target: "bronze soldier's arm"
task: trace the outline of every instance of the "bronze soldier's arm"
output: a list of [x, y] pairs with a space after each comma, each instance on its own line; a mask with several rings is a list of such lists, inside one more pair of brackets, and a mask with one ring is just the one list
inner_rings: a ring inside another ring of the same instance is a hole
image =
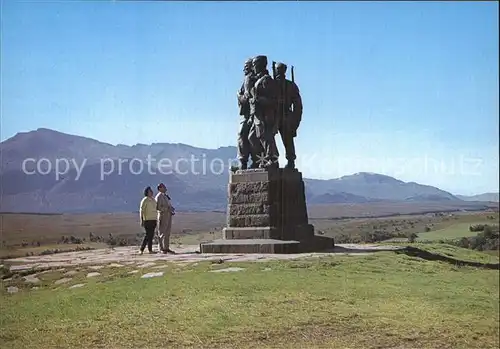
[[254, 79], [251, 75], [247, 75], [249, 76], [246, 76], [238, 94], [238, 100], [241, 106], [242, 105], [246, 105], [248, 104], [251, 97], [251, 90], [254, 84]]
[[240, 106], [244, 104], [245, 102], [244, 94], [245, 90], [245, 82], [244, 82], [238, 91], [237, 97], [238, 99], [238, 103]]
[[247, 100], [251, 98], [251, 90], [255, 82], [253, 76], [250, 75], [245, 77], [244, 83], [242, 87], [243, 91], [243, 93], [247, 99]]

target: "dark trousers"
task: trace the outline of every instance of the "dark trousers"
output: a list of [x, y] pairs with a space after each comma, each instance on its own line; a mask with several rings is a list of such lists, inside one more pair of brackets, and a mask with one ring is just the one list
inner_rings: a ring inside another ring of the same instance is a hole
[[286, 155], [286, 159], [289, 161], [295, 161], [296, 159], [295, 147], [294, 140], [294, 136], [290, 130], [283, 126], [279, 129], [279, 132], [284, 146]]
[[[262, 155], [263, 151], [259, 140], [255, 138], [256, 137], [255, 132], [251, 132], [252, 126], [252, 121], [251, 116], [245, 116], [240, 121], [240, 128], [238, 134], [238, 157], [241, 163], [247, 164], [249, 157], [251, 157], [252, 163], [252, 167], [258, 167], [258, 163], [259, 159]], [[255, 137], [254, 141], [250, 138]]]
[[271, 125], [265, 125], [263, 121], [258, 119], [254, 116], [254, 123], [250, 131], [249, 141], [253, 149], [257, 149], [261, 150], [256, 154], [260, 154], [259, 160], [261, 166], [259, 167], [264, 167], [272, 163], [278, 164], [279, 153], [277, 147], [275, 140], [275, 133]]
[[247, 118], [242, 118], [240, 121], [240, 128], [238, 134], [238, 154], [239, 160], [243, 163], [247, 162], [251, 152], [249, 140], [249, 134], [251, 125]]
[[145, 231], [146, 233], [141, 246], [141, 251], [145, 251], [144, 250], [147, 244], [148, 248], [148, 249], [151, 253], [152, 249], [153, 239], [157, 222], [156, 220], [146, 220], [148, 221], [144, 221], [144, 225]]

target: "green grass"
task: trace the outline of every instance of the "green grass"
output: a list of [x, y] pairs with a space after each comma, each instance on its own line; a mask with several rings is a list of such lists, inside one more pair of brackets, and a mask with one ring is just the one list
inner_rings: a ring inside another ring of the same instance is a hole
[[423, 241], [424, 240], [435, 240], [458, 239], [463, 237], [467, 237], [476, 236], [478, 232], [472, 232], [468, 229], [471, 225], [482, 224], [492, 224], [492, 221], [477, 221], [479, 222], [467, 223], [460, 223], [451, 225], [445, 228], [423, 233], [419, 233], [417, 240]]
[[[100, 347], [111, 348], [359, 348], [498, 348], [499, 297], [498, 270], [459, 268], [447, 263], [433, 262], [388, 252], [382, 252], [368, 256], [340, 256], [309, 260], [261, 263], [202, 264], [182, 267], [171, 264], [162, 278], [140, 279], [139, 274], [127, 275], [129, 267], [102, 270], [103, 276], [90, 280], [84, 278], [85, 272], [80, 269], [77, 279], [68, 285], [51, 286], [49, 281], [61, 277], [61, 272], [52, 271], [45, 274], [44, 286], [35, 291], [27, 289], [8, 296], [2, 286], [0, 325], [0, 347], [5, 348], [51, 348], [55, 347], [78, 348]], [[457, 258], [486, 261], [493, 257], [460, 248], [426, 244], [435, 253], [452, 254]], [[244, 267], [244, 271], [229, 273], [208, 273], [212, 269], [230, 266]], [[68, 289], [69, 285], [82, 282], [87, 284], [83, 288]]]

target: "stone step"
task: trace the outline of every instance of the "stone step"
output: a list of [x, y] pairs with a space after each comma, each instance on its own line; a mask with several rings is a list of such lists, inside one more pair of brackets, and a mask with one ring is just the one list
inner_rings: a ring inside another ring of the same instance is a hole
[[276, 234], [276, 229], [269, 227], [224, 227], [223, 230], [223, 237], [225, 240], [242, 239], [272, 239]]
[[309, 240], [314, 237], [314, 226], [307, 224], [305, 225], [285, 227], [281, 228], [265, 226], [259, 227], [231, 227], [231, 226], [223, 228], [223, 235], [224, 239], [275, 239], [299, 241]]
[[302, 253], [311, 252], [329, 251], [334, 249], [335, 245], [334, 238], [317, 235], [315, 235], [310, 239], [301, 241], [300, 249]]
[[289, 241], [270, 239], [238, 239], [234, 240], [216, 240], [212, 242], [200, 244], [200, 253], [237, 253], [248, 254], [252, 253], [263, 254], [287, 254], [300, 253], [300, 243], [297, 241]]

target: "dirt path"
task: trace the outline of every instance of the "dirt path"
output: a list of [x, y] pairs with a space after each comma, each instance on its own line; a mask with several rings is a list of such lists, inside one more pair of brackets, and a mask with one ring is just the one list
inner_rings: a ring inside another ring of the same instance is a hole
[[11, 264], [10, 269], [13, 271], [57, 267], [67, 267], [83, 265], [108, 265], [114, 263], [122, 263], [126, 264], [145, 263], [156, 261], [160, 261], [181, 263], [207, 261], [222, 260], [226, 262], [262, 261], [292, 259], [319, 257], [331, 255], [361, 255], [371, 254], [380, 251], [392, 251], [400, 249], [402, 247], [389, 245], [385, 246], [377, 245], [353, 244], [340, 244], [333, 251], [321, 253], [283, 254], [201, 254], [197, 253], [199, 245], [189, 246], [184, 246], [176, 249], [177, 255], [151, 254], [146, 253], [139, 255], [137, 247], [122, 247], [111, 249], [103, 249], [84, 251], [61, 253], [50, 255], [23, 257], [6, 260], [4, 262]]

